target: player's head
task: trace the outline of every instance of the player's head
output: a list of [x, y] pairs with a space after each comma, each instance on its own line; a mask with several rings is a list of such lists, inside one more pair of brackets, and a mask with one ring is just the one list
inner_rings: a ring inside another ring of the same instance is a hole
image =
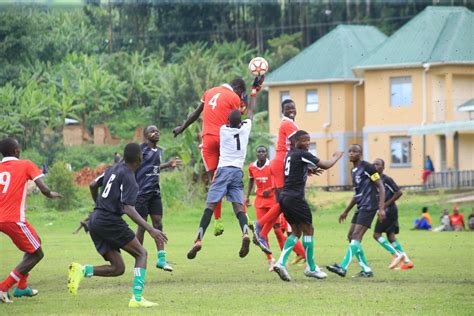
[[261, 145], [256, 148], [256, 155], [258, 160], [261, 161], [265, 161], [267, 158], [267, 148], [265, 146]]
[[455, 215], [459, 214], [459, 209], [457, 206], [453, 208], [453, 212]]
[[428, 206], [427, 208], [426, 206], [422, 208], [422, 213], [427, 213], [428, 211]]
[[14, 157], [19, 158], [21, 149], [19, 144], [17, 140], [14, 138], [9, 137], [0, 141], [0, 151], [4, 158], [5, 157]]
[[145, 140], [155, 143], [156, 143], [159, 141], [160, 137], [160, 132], [156, 126], [154, 125], [149, 125], [143, 130]]
[[233, 128], [239, 128], [241, 123], [241, 112], [238, 110], [234, 110], [229, 114], [228, 118], [229, 126]]
[[290, 99], [286, 99], [282, 102], [281, 107], [281, 108], [283, 115], [293, 120], [295, 120], [294, 119], [296, 115], [296, 107], [294, 101]]
[[302, 130], [298, 130], [290, 137], [290, 141], [293, 143], [296, 148], [304, 150], [308, 150], [310, 145], [310, 136], [306, 131]]
[[125, 146], [124, 151], [123, 158], [125, 162], [134, 168], [138, 168], [142, 160], [142, 153], [141, 149], [139, 145], [135, 143], [130, 143]]
[[373, 164], [377, 171], [380, 175], [383, 174], [385, 163], [383, 159], [379, 158], [378, 158], [374, 160]]
[[243, 100], [244, 94], [246, 91], [246, 84], [244, 80], [240, 77], [237, 77], [230, 81], [229, 84], [233, 89], [236, 94]]
[[348, 153], [349, 156], [349, 160], [352, 162], [356, 162], [362, 159], [363, 149], [362, 151], [362, 146], [358, 144], [352, 144], [349, 148]]

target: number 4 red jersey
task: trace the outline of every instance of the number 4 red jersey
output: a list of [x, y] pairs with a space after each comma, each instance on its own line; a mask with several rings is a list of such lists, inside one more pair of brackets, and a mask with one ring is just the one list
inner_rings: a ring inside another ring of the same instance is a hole
[[239, 109], [240, 103], [240, 97], [235, 93], [230, 85], [226, 84], [207, 90], [200, 101], [204, 103], [203, 116], [203, 122], [202, 135], [207, 135], [207, 134], [219, 136], [221, 126], [227, 124], [229, 114], [234, 110]]
[[27, 193], [27, 188], [28, 180], [35, 180], [43, 176], [42, 172], [34, 163], [29, 160], [20, 160], [14, 157], [5, 157], [0, 164], [0, 222], [25, 222], [25, 213]]

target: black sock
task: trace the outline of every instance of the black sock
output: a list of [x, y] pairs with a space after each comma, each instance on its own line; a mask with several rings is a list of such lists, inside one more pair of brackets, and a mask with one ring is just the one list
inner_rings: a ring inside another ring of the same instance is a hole
[[203, 237], [207, 228], [209, 225], [213, 214], [213, 210], [206, 208], [202, 216], [199, 228], [198, 234], [196, 240], [202, 240]]
[[244, 234], [248, 233], [248, 222], [246, 214], [244, 212], [240, 212], [236, 214], [237, 219], [238, 218], [241, 229]]

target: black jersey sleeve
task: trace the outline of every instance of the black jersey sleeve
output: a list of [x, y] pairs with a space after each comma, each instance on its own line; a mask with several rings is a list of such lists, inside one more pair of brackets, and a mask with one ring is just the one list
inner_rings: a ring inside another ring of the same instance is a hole
[[312, 167], [316, 167], [320, 160], [320, 159], [315, 156], [309, 152], [305, 151], [302, 151], [301, 156], [302, 161], [306, 163]]
[[401, 191], [400, 190], [400, 188], [398, 186], [392, 178], [387, 176], [384, 180], [385, 183], [384, 183], [393, 193]]
[[102, 173], [102, 174], [98, 176], [95, 180], [95, 181], [99, 187], [102, 187], [104, 183], [103, 182], [105, 173]]
[[380, 175], [379, 174], [373, 165], [369, 163], [368, 162], [365, 166], [365, 172], [367, 175], [371, 180], [373, 182], [378, 181], [376, 180], [380, 179]]
[[121, 187], [121, 202], [125, 205], [135, 206], [136, 201], [138, 193], [138, 186], [134, 176], [134, 172], [126, 172], [123, 176]]

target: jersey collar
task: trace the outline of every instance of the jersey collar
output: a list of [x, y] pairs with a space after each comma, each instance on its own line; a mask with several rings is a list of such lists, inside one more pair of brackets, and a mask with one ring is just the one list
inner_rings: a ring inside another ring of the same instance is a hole
[[253, 164], [254, 166], [260, 170], [264, 168], [265, 167], [270, 165], [270, 160], [267, 159], [265, 163], [262, 167], [258, 167], [258, 160], [256, 160]]
[[14, 161], [19, 160], [18, 158], [14, 157], [6, 157], [4, 158], [3, 158], [1, 162]]
[[222, 84], [221, 86], [226, 88], [232, 91], [234, 91], [232, 87], [228, 84], [226, 83], [227, 84]]
[[288, 117], [284, 116], [282, 117], [282, 121], [289, 121], [294, 122], [294, 120]]

